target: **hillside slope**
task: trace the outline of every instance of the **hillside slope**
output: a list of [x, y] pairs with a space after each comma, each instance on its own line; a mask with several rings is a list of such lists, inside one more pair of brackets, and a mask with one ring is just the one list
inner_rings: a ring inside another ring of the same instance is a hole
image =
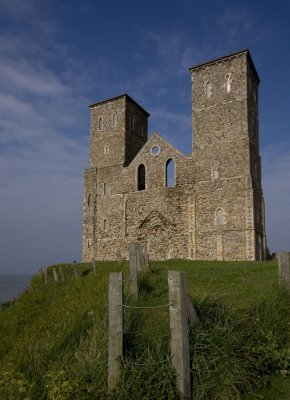
[[[259, 392], [266, 399], [288, 399], [290, 359], [288, 348], [290, 318], [289, 314], [290, 298], [288, 291], [277, 287], [277, 266], [275, 262], [201, 262], [174, 260], [165, 262], [151, 263], [150, 272], [139, 276], [139, 305], [155, 305], [168, 303], [167, 269], [186, 272], [187, 290], [200, 317], [200, 325], [192, 325], [190, 338], [193, 387], [196, 399], [254, 399]], [[91, 264], [77, 264], [80, 275], [77, 280], [70, 265], [62, 265], [66, 281], [55, 283], [52, 278], [52, 266], [49, 270], [49, 281], [45, 285], [43, 276], [38, 275], [33, 278], [30, 288], [17, 300], [0, 308], [0, 399], [32, 399], [66, 400], [71, 399], [107, 399], [107, 372], [108, 276], [110, 272], [123, 270], [125, 281], [128, 274], [128, 264], [103, 262], [96, 264], [96, 277], [92, 272]], [[109, 398], [118, 399], [177, 399], [174, 375], [170, 366], [169, 331], [168, 308], [155, 309], [127, 310], [125, 314], [125, 367], [120, 389]], [[134, 301], [128, 294], [128, 286], [125, 282], [125, 301], [133, 305]]]

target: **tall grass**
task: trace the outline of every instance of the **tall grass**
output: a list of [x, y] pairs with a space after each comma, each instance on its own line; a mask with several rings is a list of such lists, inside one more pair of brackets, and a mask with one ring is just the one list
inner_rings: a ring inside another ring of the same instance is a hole
[[[123, 270], [126, 278], [128, 274], [127, 264], [99, 263], [97, 267], [97, 276], [93, 275], [91, 266], [87, 264], [79, 265], [80, 278], [76, 280], [70, 265], [63, 266], [66, 278], [65, 282], [54, 283], [50, 272], [47, 285], [39, 275], [33, 279], [31, 288], [16, 301], [0, 309], [0, 400], [19, 400], [124, 399], [178, 399], [174, 374], [171, 368], [169, 341], [170, 337], [168, 308], [152, 309], [125, 309], [124, 366], [119, 388], [109, 396], [107, 392], [107, 376], [108, 274], [113, 271]], [[128, 287], [124, 288], [126, 305], [141, 305], [147, 307], [168, 303], [167, 269], [185, 270], [187, 278], [187, 288], [201, 322], [190, 327], [190, 349], [193, 389], [196, 400], [237, 399], [256, 399], [259, 393], [271, 392], [270, 383], [273, 376], [280, 386], [289, 374], [290, 358], [288, 347], [290, 316], [290, 295], [287, 289], [275, 285], [277, 278], [277, 266], [273, 263], [233, 263], [172, 261], [164, 263], [152, 263], [151, 272], [139, 277], [139, 303], [129, 296]]]

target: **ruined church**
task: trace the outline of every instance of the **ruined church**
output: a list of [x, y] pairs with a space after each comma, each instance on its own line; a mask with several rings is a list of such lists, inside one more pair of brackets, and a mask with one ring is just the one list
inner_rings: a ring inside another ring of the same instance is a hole
[[248, 49], [190, 68], [192, 87], [192, 152], [188, 155], [180, 152], [158, 134], [154, 133], [148, 139], [148, 112], [126, 94], [105, 100], [91, 105], [89, 165], [84, 174], [83, 227], [83, 260], [114, 260], [118, 258], [128, 259], [128, 247], [130, 242], [138, 242], [146, 245], [151, 260], [177, 259], [208, 260], [261, 260], [266, 258], [266, 243], [263, 194], [261, 184], [261, 162], [259, 152], [258, 95], [259, 78]]

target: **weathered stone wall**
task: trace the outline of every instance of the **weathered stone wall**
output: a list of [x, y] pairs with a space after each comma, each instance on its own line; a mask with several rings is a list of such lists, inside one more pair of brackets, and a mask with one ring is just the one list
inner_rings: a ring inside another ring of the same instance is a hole
[[99, 167], [104, 167], [119, 164], [125, 165], [130, 163], [143, 145], [147, 141], [148, 133], [148, 126], [147, 119], [149, 114], [138, 105], [127, 95], [123, 95], [118, 97], [99, 103], [90, 106], [91, 111], [90, 132], [90, 166]]
[[[248, 53], [246, 51], [192, 69], [193, 125], [193, 151], [197, 173], [196, 192], [200, 205], [197, 209], [196, 234], [197, 258], [218, 258], [217, 253], [219, 257], [227, 260], [238, 259], [249, 259], [264, 258], [260, 255], [263, 238], [257, 239], [257, 235], [265, 236], [262, 226], [261, 198], [253, 188], [261, 185], [260, 162], [258, 146], [257, 103], [257, 89], [259, 80]], [[224, 216], [224, 222], [219, 226], [213, 226], [214, 217], [216, 209], [222, 209]]]
[[[118, 254], [128, 259], [128, 244], [133, 241], [139, 241], [147, 245], [151, 259], [185, 258], [211, 260], [248, 260], [264, 258], [266, 245], [263, 196], [262, 192], [258, 134], [258, 114], [257, 95], [259, 79], [248, 52], [244, 51], [191, 69], [192, 79], [193, 150], [191, 156], [185, 156], [155, 133], [147, 140], [147, 118], [149, 114], [128, 96], [124, 95], [91, 106], [90, 168], [85, 171], [83, 260], [100, 259], [116, 259]], [[175, 184], [167, 188], [167, 164], [171, 159], [174, 163]], [[140, 185], [141, 175], [145, 171], [145, 187]], [[100, 115], [103, 119], [102, 129], [98, 129]], [[113, 115], [117, 115], [117, 124], [113, 121]]]

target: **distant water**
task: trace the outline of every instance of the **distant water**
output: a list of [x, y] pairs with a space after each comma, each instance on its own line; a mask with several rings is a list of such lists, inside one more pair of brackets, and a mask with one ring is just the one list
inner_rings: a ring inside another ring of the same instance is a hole
[[16, 297], [28, 287], [30, 280], [33, 277], [30, 275], [0, 275], [0, 303], [1, 303], [12, 300]]

